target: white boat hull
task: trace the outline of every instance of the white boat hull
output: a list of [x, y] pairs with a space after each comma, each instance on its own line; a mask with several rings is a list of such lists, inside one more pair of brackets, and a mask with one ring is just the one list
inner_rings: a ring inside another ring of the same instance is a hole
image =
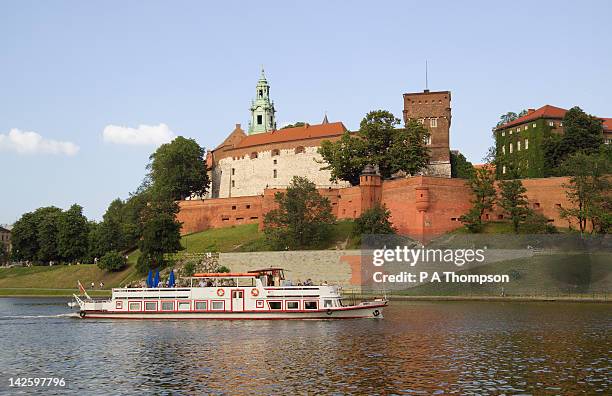
[[228, 311], [220, 312], [171, 312], [166, 313], [156, 312], [132, 312], [88, 311], [84, 310], [80, 312], [80, 318], [87, 319], [95, 318], [100, 319], [104, 318], [115, 319], [153, 319], [164, 320], [169, 319], [173, 320], [196, 319], [225, 320], [274, 320], [278, 319], [287, 320], [317, 320], [340, 319], [373, 318], [383, 318], [382, 312], [387, 302], [380, 304], [375, 304], [361, 305], [324, 310], [291, 312], [290, 311], [276, 312], [244, 312], [236, 311], [232, 312]]

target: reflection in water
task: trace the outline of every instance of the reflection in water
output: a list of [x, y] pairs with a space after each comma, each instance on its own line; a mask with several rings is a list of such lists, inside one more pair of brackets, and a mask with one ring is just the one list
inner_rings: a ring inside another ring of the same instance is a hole
[[0, 299], [0, 392], [7, 389], [8, 377], [57, 376], [66, 378], [68, 389], [50, 389], [58, 393], [80, 393], [84, 392], [123, 394], [161, 393], [184, 394], [208, 393], [217, 394], [357, 393], [361, 394], [418, 393], [430, 394], [436, 392], [470, 394], [528, 393], [535, 394], [609, 393], [612, 382], [610, 330], [612, 323], [608, 304], [437, 302], [393, 302], [386, 311], [384, 320], [310, 321], [142, 321], [80, 320], [52, 316], [66, 312], [60, 300]]

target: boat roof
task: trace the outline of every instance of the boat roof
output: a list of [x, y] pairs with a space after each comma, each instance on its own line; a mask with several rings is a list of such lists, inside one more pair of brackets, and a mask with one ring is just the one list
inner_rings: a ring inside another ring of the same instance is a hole
[[272, 271], [283, 271], [283, 268], [277, 267], [271, 267], [267, 268], [248, 271], [248, 273], [256, 273]]
[[257, 274], [253, 273], [234, 273], [228, 272], [230, 273], [197, 273], [192, 276], [194, 278], [231, 278], [244, 277], [248, 277], [252, 278], [257, 276]]

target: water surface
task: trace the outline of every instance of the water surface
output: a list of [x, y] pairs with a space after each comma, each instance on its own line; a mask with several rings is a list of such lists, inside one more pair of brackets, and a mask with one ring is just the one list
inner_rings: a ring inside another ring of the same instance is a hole
[[347, 394], [449, 394], [610, 394], [612, 390], [612, 316], [609, 304], [498, 302], [392, 302], [383, 320], [295, 321], [226, 321], [80, 320], [60, 316], [71, 311], [65, 304], [68, 299], [0, 298], [0, 393], [34, 393], [34, 389], [8, 389], [8, 377], [64, 377], [66, 388], [44, 388], [45, 394], [270, 394]]

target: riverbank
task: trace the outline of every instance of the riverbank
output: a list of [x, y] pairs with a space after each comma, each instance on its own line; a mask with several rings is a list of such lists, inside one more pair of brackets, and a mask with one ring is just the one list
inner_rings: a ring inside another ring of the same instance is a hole
[[[503, 302], [578, 302], [601, 303], [612, 303], [612, 295], [585, 295], [563, 296], [490, 296], [485, 295], [471, 296], [417, 296], [395, 295], [387, 295], [386, 297], [391, 301], [480, 301]], [[73, 294], [79, 294], [77, 289], [30, 288], [0, 288], [0, 298], [5, 297], [72, 297]], [[381, 296], [377, 295], [345, 293], [344, 297], [346, 301], [354, 300], [365, 300]], [[89, 290], [88, 293], [91, 297], [111, 297], [111, 290]]]

